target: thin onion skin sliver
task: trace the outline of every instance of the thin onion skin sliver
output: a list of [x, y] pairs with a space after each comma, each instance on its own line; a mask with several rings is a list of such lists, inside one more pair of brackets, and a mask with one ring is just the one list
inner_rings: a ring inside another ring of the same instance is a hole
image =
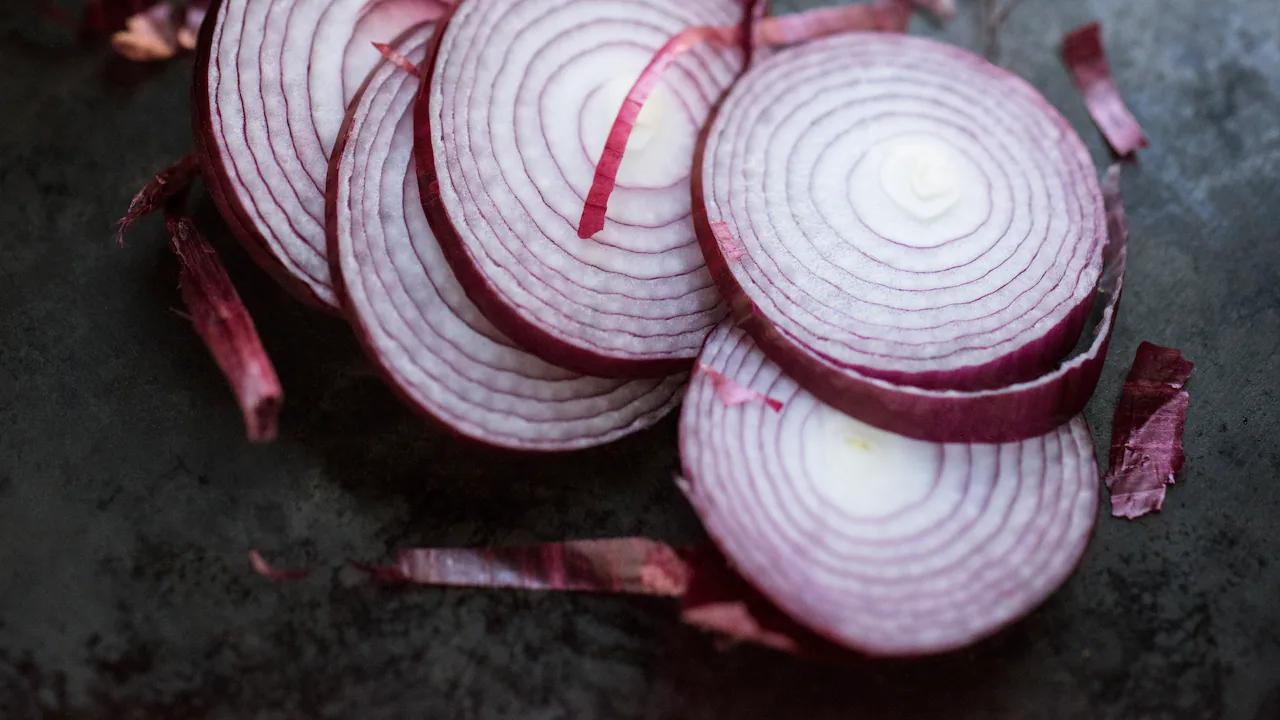
[[[331, 94], [350, 94], [359, 84], [346, 78], [347, 68], [373, 64], [379, 58], [377, 50], [353, 36], [375, 25], [394, 25], [391, 35], [445, 11], [439, 0], [216, 0], [211, 3], [197, 43], [192, 102], [194, 134], [210, 195], [235, 236], [259, 265], [303, 303], [332, 312], [338, 310], [324, 252], [324, 188], [329, 136], [341, 122], [346, 100], [327, 98]], [[317, 32], [336, 47], [316, 48]], [[264, 77], [264, 69], [280, 75]]]
[[171, 213], [166, 221], [171, 237], [170, 247], [180, 263], [180, 291], [193, 327], [203, 340], [234, 392], [242, 413], [248, 439], [252, 442], [268, 442], [275, 439], [283, 394], [276, 372], [260, 341], [256, 328], [215, 251], [186, 216]]
[[253, 549], [248, 552], [250, 564], [255, 573], [269, 580], [276, 582], [301, 580], [311, 576], [312, 569], [286, 569], [278, 568], [268, 562], [257, 550]]
[[[790, 617], [831, 642], [872, 656], [905, 657], [942, 653], [974, 643], [1028, 614], [1066, 580], [1084, 552], [1095, 520], [1098, 499], [1097, 472], [1087, 426], [1081, 417], [1040, 437], [1003, 445], [928, 444], [879, 434], [850, 423], [838, 437], [872, 458], [857, 478], [830, 475], [846, 465], [825, 444], [831, 421], [839, 415], [802, 389], [764, 356], [745, 333], [726, 322], [710, 336], [700, 360], [736, 381], [784, 402], [782, 413], [771, 413], [757, 404], [725, 406], [710, 380], [696, 375], [685, 400], [679, 433], [686, 493], [713, 540], [739, 573]], [[883, 482], [874, 493], [877, 507], [843, 497], [848, 482]], [[909, 470], [928, 483], [909, 480]]]
[[357, 565], [383, 583], [429, 586], [534, 591], [566, 591], [605, 594], [642, 595], [674, 598], [680, 600], [680, 619], [686, 624], [716, 635], [730, 643], [756, 644], [793, 654], [819, 657], [838, 654], [839, 650], [812, 634], [773, 606], [731, 569], [719, 552], [710, 547], [678, 548], [643, 536], [541, 543], [536, 545], [481, 548], [410, 548], [399, 551], [394, 562], [386, 565]]
[[123, 245], [124, 237], [132, 223], [144, 216], [160, 211], [169, 203], [186, 192], [192, 183], [200, 174], [199, 158], [193, 153], [185, 156], [157, 174], [133, 197], [125, 214], [117, 223], [117, 244]]
[[[518, 84], [523, 94], [567, 93], [584, 107], [603, 85], [583, 53], [551, 61], [556, 52], [576, 53], [563, 37], [592, 37], [591, 52], [617, 53], [613, 57], [636, 59], [637, 37], [656, 48], [685, 27], [728, 24], [741, 18], [741, 5], [734, 0], [689, 4], [671, 0], [630, 0], [619, 4], [475, 1], [459, 4], [441, 29], [424, 65], [426, 78], [415, 111], [415, 147], [422, 204], [450, 264], [472, 300], [502, 333], [554, 365], [601, 377], [658, 377], [689, 370], [704, 335], [725, 313], [698, 254], [679, 165], [665, 166], [661, 187], [619, 187], [612, 197], [609, 226], [589, 243], [578, 238], [577, 223], [597, 158], [586, 156], [576, 110], [553, 109], [517, 112], [512, 126], [504, 108], [516, 100], [506, 92]], [[677, 60], [679, 82], [663, 85], [678, 98], [671, 115], [692, 148], [702, 116], [741, 65], [736, 50], [701, 45]], [[538, 34], [521, 33], [522, 43], [508, 51], [508, 36], [526, 20], [541, 15]], [[494, 75], [504, 68], [506, 84], [495, 92]], [[540, 92], [527, 74], [535, 73], [549, 85]], [[599, 31], [586, 36], [580, 30], [589, 19]], [[501, 113], [501, 123], [482, 120], [489, 113]], [[525, 157], [517, 151], [525, 146], [537, 152]]]
[[528, 546], [485, 548], [416, 548], [399, 551], [394, 564], [368, 568], [379, 580], [435, 586], [573, 591], [651, 595], [677, 597], [683, 595], [691, 579], [691, 570], [677, 550], [663, 543], [645, 538], [620, 538], [564, 541]]
[[1113, 419], [1110, 455], [1106, 484], [1110, 492], [1112, 516], [1133, 519], [1162, 509], [1167, 485], [1173, 484], [1185, 461], [1182, 439], [1190, 395], [1183, 389], [1195, 366], [1184, 358], [1179, 350], [1143, 342], [1138, 349], [1132, 366], [1125, 380]]
[[408, 31], [392, 45], [389, 57], [373, 69], [352, 102], [332, 154], [326, 192], [327, 249], [341, 306], [362, 346], [399, 396], [433, 423], [465, 439], [497, 448], [530, 452], [561, 452], [602, 444], [651, 426], [678, 404], [687, 376], [630, 380], [587, 377], [551, 365], [515, 345], [485, 321], [451, 271], [417, 201], [411, 113], [419, 78], [403, 70], [423, 59], [433, 26], [426, 24]]
[[1065, 36], [1062, 47], [1064, 61], [1082, 95], [1091, 116], [1112, 149], [1119, 156], [1127, 156], [1148, 145], [1148, 141], [1140, 125], [1126, 105], [1115, 84], [1101, 39], [1101, 25], [1094, 22], [1075, 29]]
[[[1106, 238], [1100, 253], [1096, 298], [1086, 297], [1065, 319], [1053, 345], [1061, 347], [1085, 325], [1091, 303], [1102, 308], [1084, 349], [1037, 376], [980, 390], [931, 389], [870, 376], [811, 349], [764, 316], [737, 278], [733, 267], [742, 265], [742, 240], [733, 237], [730, 228], [717, 225], [727, 218], [711, 216], [707, 208], [705, 172], [694, 172], [694, 222], [708, 267], [731, 308], [731, 314], [769, 356], [809, 391], [848, 414], [875, 426], [914, 438], [939, 442], [1005, 442], [1044, 435], [1078, 414], [1094, 391], [1102, 368], [1121, 295], [1127, 234], [1100, 229], [1097, 234]], [[695, 167], [706, 166], [707, 137], [716, 124], [715, 118], [706, 126]], [[1104, 197], [1099, 204], [1110, 207], [1119, 203], [1118, 195]], [[1105, 213], [1097, 222], [1106, 225]], [[726, 245], [737, 249], [726, 253]]]

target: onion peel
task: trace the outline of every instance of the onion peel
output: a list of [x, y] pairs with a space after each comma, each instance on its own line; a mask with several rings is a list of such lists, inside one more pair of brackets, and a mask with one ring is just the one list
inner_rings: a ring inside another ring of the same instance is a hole
[[1182, 439], [1190, 396], [1184, 388], [1195, 365], [1184, 358], [1179, 350], [1143, 342], [1137, 350], [1133, 364], [1125, 380], [1113, 420], [1110, 456], [1106, 484], [1110, 491], [1113, 516], [1133, 519], [1162, 509], [1167, 486], [1174, 483], [1184, 464], [1185, 456]]
[[142, 217], [158, 211], [175, 198], [185, 192], [200, 173], [199, 157], [194, 153], [190, 153], [158, 173], [133, 197], [125, 214], [117, 223], [117, 243], [123, 247], [124, 237], [131, 224]]
[[1121, 157], [1130, 155], [1138, 149], [1147, 147], [1148, 141], [1140, 125], [1125, 103], [1114, 81], [1101, 38], [1101, 25], [1097, 22], [1091, 22], [1068, 33], [1063, 40], [1062, 49], [1064, 61], [1084, 99], [1090, 115], [1114, 152]]
[[266, 442], [275, 439], [283, 394], [276, 372], [263, 347], [252, 319], [242, 302], [215, 250], [199, 232], [190, 218], [172, 209], [166, 216], [166, 226], [171, 236], [170, 247], [179, 261], [181, 294], [194, 328], [201, 337], [232, 388], [241, 409], [248, 439], [252, 442]]

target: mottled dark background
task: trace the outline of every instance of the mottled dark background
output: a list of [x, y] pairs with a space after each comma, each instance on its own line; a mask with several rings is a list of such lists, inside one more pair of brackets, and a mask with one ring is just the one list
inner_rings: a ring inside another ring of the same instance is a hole
[[[1125, 303], [1099, 393], [1087, 413], [1103, 449], [1120, 380], [1141, 339], [1179, 346], [1197, 363], [1187, 430], [1188, 464], [1163, 513], [1134, 523], [1103, 517], [1081, 570], [1043, 608], [1001, 636], [954, 656], [916, 663], [816, 666], [755, 648], [718, 651], [709, 639], [678, 625], [663, 601], [554, 594], [379, 590], [339, 564], [344, 558], [376, 559], [413, 542], [473, 544], [640, 533], [680, 542], [699, 538], [700, 526], [669, 480], [676, 463], [675, 420], [614, 446], [561, 459], [504, 458], [462, 447], [423, 427], [374, 376], [344, 325], [295, 305], [234, 247], [206, 204], [202, 210], [274, 358], [289, 396], [277, 444], [249, 447], [224, 381], [176, 308], [175, 269], [157, 221], [141, 223], [123, 251], [111, 243], [111, 225], [136, 187], [191, 145], [186, 117], [189, 60], [143, 68], [115, 62], [32, 23], [31, 3], [8, 1], [0, 12], [0, 600], [0, 718], [62, 717], [979, 718], [1280, 718], [1280, 424], [1275, 407], [1280, 328], [1280, 7], [1275, 0], [1134, 0], [1130, 2], [1026, 0], [1009, 20], [1000, 61], [1030, 79], [1069, 117], [1104, 163], [1103, 148], [1057, 58], [1057, 44], [1066, 29], [1101, 17], [1121, 87], [1152, 138], [1126, 183], [1133, 237]], [[300, 584], [272, 585], [250, 572], [245, 552], [255, 546], [284, 563], [327, 568]], [[977, 2], [961, 0], [962, 16], [945, 30], [918, 19], [913, 29], [977, 48]]]

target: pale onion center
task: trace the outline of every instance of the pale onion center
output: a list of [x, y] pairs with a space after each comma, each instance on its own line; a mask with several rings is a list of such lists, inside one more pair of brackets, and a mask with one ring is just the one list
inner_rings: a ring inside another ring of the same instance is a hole
[[[660, 187], [674, 180], [673, 173], [683, 169], [679, 153], [692, 154], [683, 137], [687, 132], [682, 126], [682, 114], [674, 111], [674, 101], [670, 91], [659, 84], [650, 94], [642, 106], [627, 142], [618, 175], [618, 184], [636, 187]], [[635, 80], [630, 73], [621, 73], [602, 83], [590, 97], [582, 115], [582, 139], [593, 163], [597, 162], [616, 117]]]
[[910, 138], [900, 138], [889, 141], [879, 172], [881, 187], [903, 212], [919, 221], [929, 221], [943, 214], [960, 200], [962, 193], [960, 165], [955, 150], [942, 140], [926, 136], [915, 136]]
[[808, 435], [806, 464], [810, 471], [812, 483], [822, 503], [831, 505], [852, 516], [873, 517], [889, 514], [921, 500], [928, 494], [938, 473], [936, 446], [881, 430], [824, 405], [817, 412], [815, 432]]

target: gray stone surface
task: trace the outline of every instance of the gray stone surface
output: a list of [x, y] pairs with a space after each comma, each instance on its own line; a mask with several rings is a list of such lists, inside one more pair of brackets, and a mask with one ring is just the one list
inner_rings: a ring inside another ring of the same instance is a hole
[[[1280, 369], [1280, 13], [1274, 0], [1025, 1], [1004, 33], [1002, 63], [1029, 77], [1065, 113], [1105, 163], [1101, 144], [1057, 59], [1056, 42], [1074, 24], [1100, 16], [1120, 84], [1153, 140], [1126, 182], [1134, 241], [1127, 296], [1101, 387], [1088, 411], [1101, 456], [1120, 379], [1141, 339], [1179, 346], [1197, 363], [1187, 432], [1188, 466], [1162, 514], [1133, 523], [1103, 517], [1082, 568], [1041, 610], [999, 637], [953, 656], [922, 662], [823, 667], [749, 647], [721, 652], [708, 639], [679, 626], [663, 602], [547, 594], [381, 590], [336, 567], [344, 557], [374, 559], [411, 543], [490, 543], [636, 532], [682, 542], [700, 537], [699, 525], [668, 479], [676, 464], [674, 421], [612, 447], [557, 460], [498, 457], [458, 445], [422, 427], [378, 381], [343, 325], [293, 304], [233, 246], [205, 203], [202, 211], [278, 364], [289, 397], [280, 441], [267, 447], [248, 446], [224, 382], [186, 324], [176, 313], [175, 271], [157, 221], [142, 222], [123, 251], [110, 242], [112, 221], [149, 174], [187, 149], [187, 60], [149, 69], [109, 61], [102, 50], [74, 47], [32, 21], [31, 3], [4, 3], [0, 18], [4, 110], [0, 131], [0, 717], [838, 718], [1223, 718], [1265, 720], [1280, 717], [1280, 448], [1274, 379]], [[283, 563], [327, 568], [298, 585], [269, 585], [249, 571], [244, 553], [255, 546]], [[918, 20], [917, 29], [975, 47], [974, 3], [961, 0], [962, 18], [942, 31]]]

